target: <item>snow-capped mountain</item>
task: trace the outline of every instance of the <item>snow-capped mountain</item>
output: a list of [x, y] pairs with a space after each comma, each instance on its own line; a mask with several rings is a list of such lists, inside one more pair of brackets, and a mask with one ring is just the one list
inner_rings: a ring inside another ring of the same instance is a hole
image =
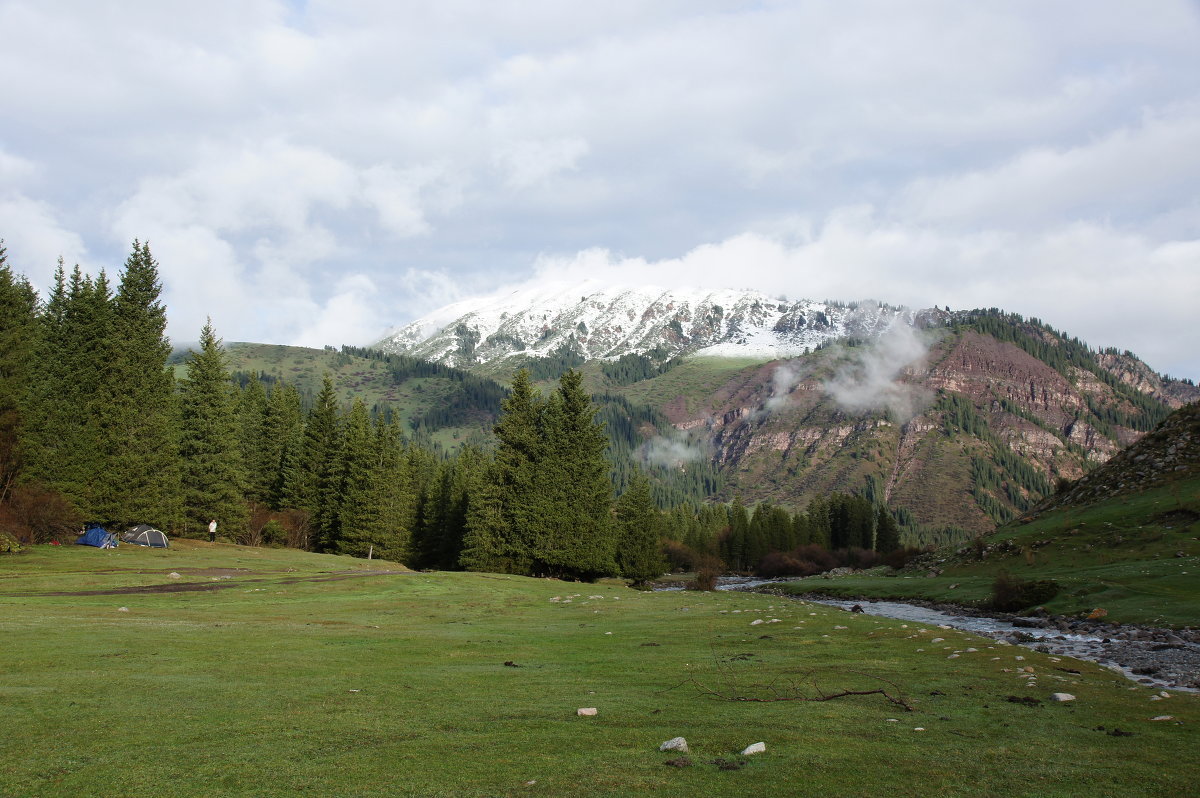
[[512, 356], [543, 356], [567, 346], [589, 359], [613, 359], [628, 353], [644, 353], [658, 348], [669, 356], [684, 354], [775, 358], [796, 355], [825, 342], [847, 336], [871, 339], [898, 318], [910, 323], [916, 315], [912, 311], [869, 303], [849, 304], [773, 298], [756, 291], [611, 287], [575, 284], [567, 286], [550, 285], [458, 302], [390, 332], [376, 348], [461, 367], [496, 365]]

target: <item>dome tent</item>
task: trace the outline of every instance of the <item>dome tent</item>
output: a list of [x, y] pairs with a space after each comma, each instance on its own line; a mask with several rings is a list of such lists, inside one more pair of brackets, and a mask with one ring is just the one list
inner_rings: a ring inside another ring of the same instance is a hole
[[169, 542], [165, 533], [147, 524], [140, 524], [133, 527], [121, 537], [122, 542], [138, 545], [157, 548], [169, 548]]
[[88, 545], [100, 548], [115, 548], [119, 545], [115, 534], [110, 533], [97, 523], [88, 527], [86, 530], [75, 542], [80, 545]]

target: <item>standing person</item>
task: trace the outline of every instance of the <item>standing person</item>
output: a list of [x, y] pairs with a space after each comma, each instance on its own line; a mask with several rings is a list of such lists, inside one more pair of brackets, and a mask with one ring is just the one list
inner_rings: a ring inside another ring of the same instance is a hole
[[215, 519], [211, 519], [208, 526], [209, 542], [215, 542], [216, 533], [217, 527], [217, 522]]

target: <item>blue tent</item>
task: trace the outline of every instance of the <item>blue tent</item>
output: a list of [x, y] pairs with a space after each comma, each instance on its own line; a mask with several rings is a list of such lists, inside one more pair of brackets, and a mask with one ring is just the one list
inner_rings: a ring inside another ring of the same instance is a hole
[[90, 527], [76, 540], [76, 544], [93, 546], [99, 548], [116, 548], [118, 544], [116, 535], [108, 532], [101, 526], [95, 525]]

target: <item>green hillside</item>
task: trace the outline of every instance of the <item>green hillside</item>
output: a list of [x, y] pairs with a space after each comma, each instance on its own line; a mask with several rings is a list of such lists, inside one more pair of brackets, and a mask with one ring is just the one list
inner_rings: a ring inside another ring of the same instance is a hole
[[[293, 384], [308, 402], [319, 391], [324, 374], [331, 374], [342, 403], [347, 404], [360, 397], [369, 409], [396, 414], [409, 435], [420, 430], [422, 435], [446, 448], [455, 448], [473, 435], [489, 434], [504, 390], [490, 380], [450, 367], [424, 363], [400, 356], [374, 357], [363, 351], [347, 348], [342, 351], [250, 343], [234, 343], [226, 346], [230, 370], [237, 381], [243, 383], [254, 374], [270, 384], [280, 380]], [[183, 364], [175, 366], [182, 374]]]
[[[922, 598], [963, 603], [986, 603], [997, 575], [1002, 570], [1023, 580], [1054, 580], [1061, 589], [1044, 607], [1058, 614], [1087, 614], [1101, 608], [1108, 620], [1176, 626], [1194, 626], [1200, 618], [1200, 405], [1191, 405], [1174, 412], [1154, 432], [1075, 483], [1064, 483], [1057, 492], [1025, 515], [969, 545], [946, 549], [921, 560], [918, 567], [893, 576], [850, 576], [833, 580], [804, 580], [789, 589], [799, 592], [810, 590], [840, 594]], [[939, 573], [929, 578], [924, 571]]]

